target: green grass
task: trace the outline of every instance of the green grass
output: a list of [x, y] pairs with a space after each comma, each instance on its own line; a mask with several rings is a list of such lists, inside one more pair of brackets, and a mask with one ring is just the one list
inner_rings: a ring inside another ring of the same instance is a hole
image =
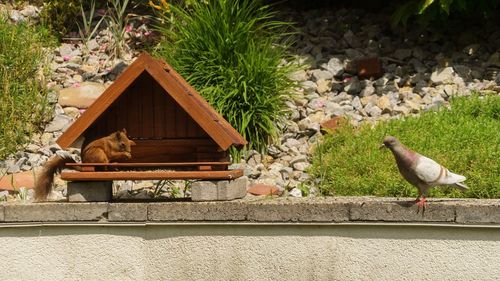
[[47, 107], [46, 92], [39, 78], [43, 77], [40, 67], [44, 58], [44, 46], [53, 42], [51, 38], [45, 30], [22, 24], [15, 25], [8, 23], [4, 17], [0, 14], [0, 159], [4, 159], [9, 154], [16, 151], [20, 146], [29, 141], [33, 133], [39, 129], [39, 125], [46, 119], [51, 117]]
[[374, 127], [366, 126], [356, 130], [346, 125], [334, 134], [326, 136], [323, 142], [317, 147], [313, 156], [313, 164], [310, 171], [312, 175], [320, 181], [319, 188], [323, 195], [365, 195], [407, 197], [417, 197], [417, 190], [400, 176], [392, 154], [388, 149], [378, 149], [385, 135], [393, 135], [408, 147], [435, 160], [453, 172], [467, 176], [466, 184], [471, 188], [463, 193], [450, 187], [432, 189], [429, 196], [436, 197], [500, 198], [500, 95], [481, 97], [474, 95], [467, 98], [456, 98], [451, 101], [451, 110], [443, 109], [438, 112], [423, 112], [420, 117], [411, 117], [378, 124]]
[[280, 65], [286, 56], [286, 44], [279, 44], [285, 35], [284, 30], [289, 24], [272, 20], [274, 14], [268, 6], [262, 6], [259, 1], [243, 0], [215, 0], [207, 2], [194, 0], [188, 9], [172, 7], [172, 17], [166, 18], [167, 24], [159, 28], [167, 39], [160, 44], [157, 55], [164, 58], [204, 96], [212, 106], [226, 118], [250, 143], [250, 149], [265, 150], [266, 146], [278, 133], [277, 124], [284, 118], [287, 107], [284, 102], [289, 98], [293, 84], [287, 76], [294, 68]]

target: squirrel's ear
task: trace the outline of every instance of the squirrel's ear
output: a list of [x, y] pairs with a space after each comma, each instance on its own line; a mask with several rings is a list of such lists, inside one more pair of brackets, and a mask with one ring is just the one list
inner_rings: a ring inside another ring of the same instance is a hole
[[131, 146], [135, 146], [136, 144], [134, 141], [130, 140], [129, 139], [129, 143]]
[[127, 134], [127, 132], [125, 128], [124, 127], [121, 131], [125, 134]]
[[116, 139], [119, 140], [121, 140], [121, 132], [120, 131], [116, 131], [118, 132], [114, 132], [116, 133], [114, 134]]

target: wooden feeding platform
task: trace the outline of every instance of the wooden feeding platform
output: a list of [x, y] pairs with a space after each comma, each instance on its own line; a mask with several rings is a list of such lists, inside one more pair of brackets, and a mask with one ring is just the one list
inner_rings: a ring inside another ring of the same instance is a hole
[[230, 147], [241, 148], [246, 144], [245, 139], [190, 86], [168, 63], [152, 58], [148, 53], [142, 53], [72, 125], [56, 141], [63, 148], [67, 148], [83, 138], [82, 149], [93, 140], [106, 136], [125, 127], [129, 138], [136, 143], [131, 152], [132, 158], [122, 163], [68, 163], [65, 170], [61, 174], [62, 179], [70, 181], [150, 180], [157, 179], [192, 179], [225, 180], [235, 179], [243, 175], [243, 170], [228, 170], [230, 160], [228, 151]]

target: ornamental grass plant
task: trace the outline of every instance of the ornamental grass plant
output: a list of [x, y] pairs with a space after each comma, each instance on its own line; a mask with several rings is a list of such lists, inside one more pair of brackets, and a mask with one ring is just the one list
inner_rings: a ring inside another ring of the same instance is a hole
[[46, 97], [47, 93], [43, 85], [43, 71], [42, 66], [45, 56], [44, 46], [53, 43], [52, 38], [44, 29], [23, 24], [10, 24], [6, 18], [0, 15], [0, 160], [4, 159], [9, 154], [13, 152], [32, 138], [33, 133], [39, 130], [42, 123], [52, 118]]
[[325, 195], [365, 195], [407, 197], [417, 197], [417, 189], [405, 181], [399, 173], [392, 153], [388, 150], [379, 148], [385, 135], [395, 136], [404, 144], [411, 149], [433, 159], [453, 172], [467, 176], [466, 184], [471, 188], [463, 193], [451, 187], [434, 188], [429, 192], [430, 197], [461, 197], [484, 198], [500, 198], [500, 95], [482, 97], [474, 95], [470, 97], [453, 98], [451, 102], [451, 110], [443, 108], [437, 112], [432, 111], [424, 112], [418, 117], [411, 117], [379, 123], [373, 127], [368, 125], [355, 129], [347, 125], [332, 134], [325, 136], [324, 140], [316, 149], [313, 156], [313, 164], [310, 171], [314, 178], [318, 180], [321, 193]]
[[164, 58], [204, 96], [212, 106], [228, 120], [242, 135], [249, 143], [250, 149], [264, 150], [271, 140], [278, 135], [278, 127], [287, 110], [285, 102], [289, 97], [294, 85], [288, 76], [296, 68], [283, 62], [287, 56], [287, 37], [290, 24], [274, 20], [275, 14], [269, 6], [263, 5], [259, 1], [243, 0], [215, 0], [211, 1], [191, 1], [190, 5], [182, 7], [170, 5], [156, 6], [168, 10], [163, 12], [165, 23], [158, 27], [165, 39], [158, 47], [156, 55]]

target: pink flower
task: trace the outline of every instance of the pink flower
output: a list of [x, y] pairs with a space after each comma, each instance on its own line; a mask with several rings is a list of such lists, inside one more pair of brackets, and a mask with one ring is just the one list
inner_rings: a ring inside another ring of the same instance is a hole
[[131, 32], [132, 30], [132, 25], [128, 25], [125, 27], [125, 31], [127, 32]]
[[64, 55], [66, 56], [63, 56], [63, 60], [66, 61], [68, 61], [72, 58], [68, 55]]
[[77, 88], [81, 86], [80, 83], [75, 83], [71, 86], [74, 88]]

